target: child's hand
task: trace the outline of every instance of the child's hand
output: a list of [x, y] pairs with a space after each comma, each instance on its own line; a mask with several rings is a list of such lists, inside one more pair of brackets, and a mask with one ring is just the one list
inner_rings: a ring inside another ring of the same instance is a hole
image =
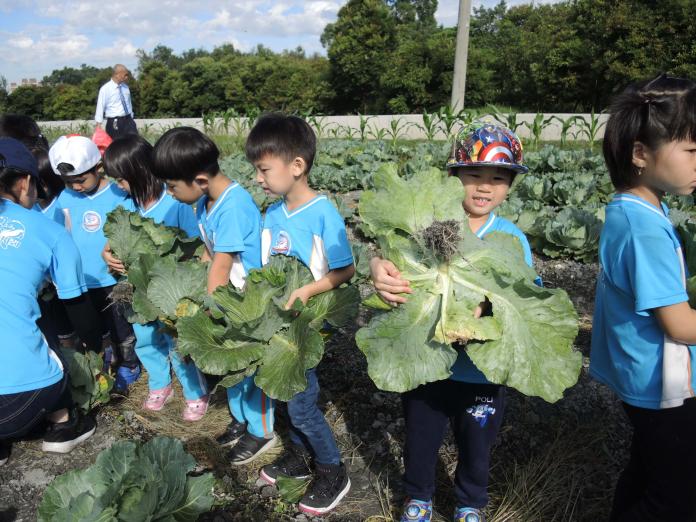
[[375, 257], [370, 260], [370, 266], [371, 278], [378, 293], [385, 301], [394, 306], [400, 303], [407, 303], [407, 297], [398, 294], [406, 293], [407, 294], [412, 293], [409, 282], [401, 278], [401, 274], [394, 264], [390, 261]]
[[102, 252], [102, 256], [108, 266], [110, 271], [119, 274], [125, 274], [126, 270], [124, 265], [119, 259], [114, 256], [109, 243], [107, 243], [104, 248]]
[[309, 299], [312, 295], [309, 291], [308, 285], [306, 285], [293, 291], [290, 296], [285, 306], [285, 310], [290, 310], [297, 299], [300, 299], [303, 305], [306, 305]]

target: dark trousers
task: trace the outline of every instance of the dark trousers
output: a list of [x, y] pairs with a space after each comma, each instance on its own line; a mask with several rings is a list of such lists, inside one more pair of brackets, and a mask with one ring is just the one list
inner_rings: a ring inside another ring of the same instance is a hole
[[52, 348], [59, 347], [59, 338], [62, 336], [68, 336], [74, 332], [64, 306], [60, 299], [54, 293], [50, 299], [46, 299], [42, 296], [38, 296], [38, 300], [41, 316], [37, 321], [37, 325]]
[[497, 385], [468, 383], [451, 380], [444, 380], [423, 385], [402, 395], [406, 426], [404, 487], [408, 497], [423, 500], [430, 500], [435, 490], [436, 468], [438, 452], [444, 438], [448, 422], [452, 428], [458, 448], [458, 462], [455, 474], [455, 493], [459, 506], [482, 508], [489, 502], [487, 492], [491, 449], [501, 425], [504, 411], [504, 387]]
[[68, 373], [64, 372], [63, 378], [55, 384], [39, 389], [13, 394], [0, 395], [0, 440], [18, 437], [27, 433], [49, 413], [65, 408], [72, 409], [73, 403], [68, 382]]
[[108, 334], [112, 344], [112, 348], [118, 359], [120, 365], [133, 368], [139, 364], [137, 356], [135, 352], [135, 335], [132, 326], [126, 318], [128, 311], [126, 306], [120, 303], [112, 303], [108, 298], [114, 286], [89, 289], [90, 298], [100, 315], [104, 324], [109, 330], [103, 334]]
[[133, 118], [129, 115], [127, 116], [112, 118], [107, 118], [106, 123], [106, 127], [105, 129], [108, 135], [113, 139], [119, 138], [128, 134], [136, 134], [138, 133], [136, 124]]
[[611, 516], [611, 522], [694, 522], [696, 518], [696, 399], [691, 398], [680, 407], [658, 410], [639, 408], [623, 403], [624, 409], [634, 430], [629, 461], [622, 473], [617, 484]]
[[317, 403], [320, 389], [315, 369], [311, 369], [306, 372], [306, 376], [308, 384], [306, 389], [292, 397], [287, 405], [290, 422], [290, 438], [293, 444], [302, 446], [310, 452], [318, 463], [328, 465], [340, 464], [340, 454], [332, 431]]

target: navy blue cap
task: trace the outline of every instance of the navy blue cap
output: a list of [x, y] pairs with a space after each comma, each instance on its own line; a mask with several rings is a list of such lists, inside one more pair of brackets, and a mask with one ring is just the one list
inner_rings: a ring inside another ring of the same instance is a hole
[[36, 158], [30, 152], [23, 143], [15, 139], [4, 137], [0, 139], [0, 168], [11, 168], [31, 175], [39, 180], [38, 166]]

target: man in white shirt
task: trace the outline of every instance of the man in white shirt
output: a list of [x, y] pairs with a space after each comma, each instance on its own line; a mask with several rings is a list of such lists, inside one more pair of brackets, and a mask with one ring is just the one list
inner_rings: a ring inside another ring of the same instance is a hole
[[111, 80], [100, 87], [97, 103], [95, 118], [97, 128], [101, 128], [105, 118], [106, 120], [106, 131], [112, 139], [131, 133], [137, 134], [137, 128], [135, 123], [130, 91], [126, 82], [129, 76], [129, 71], [124, 65], [118, 64], [114, 66]]

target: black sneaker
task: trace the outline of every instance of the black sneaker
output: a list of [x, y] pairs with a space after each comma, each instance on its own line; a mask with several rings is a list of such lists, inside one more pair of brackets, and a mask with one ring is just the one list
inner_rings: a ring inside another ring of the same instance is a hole
[[284, 475], [292, 478], [303, 479], [311, 476], [311, 472], [310, 463], [311, 455], [305, 448], [292, 444], [282, 456], [273, 463], [263, 467], [260, 472], [260, 478], [270, 484], [275, 484], [279, 475]]
[[50, 426], [45, 435], [42, 446], [42, 450], [46, 452], [68, 453], [78, 445], [93, 435], [96, 429], [96, 421], [90, 415], [82, 416], [75, 411], [70, 413], [70, 418], [67, 422], [54, 424]]
[[232, 466], [238, 466], [243, 465], [251, 462], [257, 458], [262, 454], [275, 446], [277, 442], [277, 438], [275, 435], [271, 438], [257, 437], [248, 432], [245, 432], [230, 452], [229, 456]]
[[0, 440], [0, 467], [6, 464], [9, 458], [11, 453], [12, 443], [8, 440]]
[[233, 418], [231, 423], [227, 427], [225, 432], [221, 435], [216, 438], [216, 442], [223, 447], [227, 446], [231, 446], [241, 438], [246, 432], [246, 423], [240, 422]]
[[320, 516], [334, 509], [350, 489], [350, 481], [343, 463], [335, 465], [315, 465], [315, 477], [310, 484], [298, 507], [301, 512], [314, 516]]

